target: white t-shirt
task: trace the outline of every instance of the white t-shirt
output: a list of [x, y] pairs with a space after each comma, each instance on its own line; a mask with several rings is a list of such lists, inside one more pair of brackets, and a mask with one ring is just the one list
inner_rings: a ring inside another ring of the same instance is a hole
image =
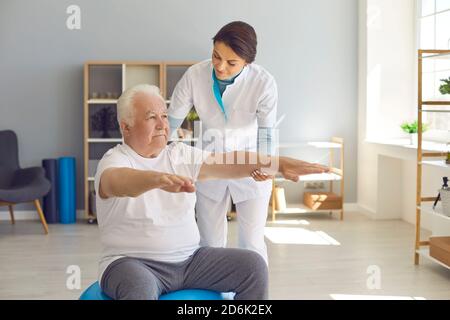
[[139, 155], [129, 146], [125, 144], [119, 145], [107, 151], [99, 163], [95, 177], [96, 202], [97, 216], [103, 250], [99, 266], [99, 282], [108, 265], [116, 259], [127, 256], [151, 259], [167, 262], [178, 262], [186, 260], [199, 246], [199, 233], [195, 218], [194, 208], [196, 200], [196, 193], [171, 193], [158, 189], [151, 190], [137, 197], [118, 197], [103, 199], [99, 197], [99, 189], [100, 177], [105, 169], [116, 167], [124, 167], [142, 170], [150, 170], [186, 176], [196, 181], [203, 161], [211, 154], [183, 143], [171, 143], [155, 158], [146, 158]]

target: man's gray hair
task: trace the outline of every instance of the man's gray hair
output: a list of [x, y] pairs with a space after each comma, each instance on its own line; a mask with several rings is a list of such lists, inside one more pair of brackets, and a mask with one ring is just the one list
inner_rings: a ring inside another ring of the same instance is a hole
[[[153, 85], [145, 84], [139, 84], [128, 89], [124, 91], [118, 100], [117, 105], [117, 119], [120, 127], [121, 120], [132, 127], [134, 124], [134, 103], [133, 105], [134, 96], [138, 93], [147, 93], [151, 95], [159, 98], [165, 102], [165, 101], [161, 94], [160, 90], [157, 86]], [[121, 132], [123, 130], [120, 128]]]

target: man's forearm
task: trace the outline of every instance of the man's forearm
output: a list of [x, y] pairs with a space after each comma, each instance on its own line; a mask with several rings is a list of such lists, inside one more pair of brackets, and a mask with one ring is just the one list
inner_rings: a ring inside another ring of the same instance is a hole
[[249, 152], [244, 152], [240, 151], [223, 154], [213, 154], [204, 162], [201, 168], [199, 178], [200, 180], [213, 179], [235, 179], [239, 178], [250, 177], [253, 171], [260, 170], [267, 174], [272, 176], [278, 173], [282, 174], [284, 178], [296, 182], [298, 181], [300, 176], [312, 174], [319, 174], [329, 172], [330, 168], [320, 164], [311, 163], [296, 159], [287, 157], [280, 157], [270, 156]]
[[102, 175], [100, 183], [100, 189], [103, 194], [103, 197], [136, 197], [154, 188], [158, 188], [159, 172], [139, 170], [128, 168], [112, 168], [106, 170]]

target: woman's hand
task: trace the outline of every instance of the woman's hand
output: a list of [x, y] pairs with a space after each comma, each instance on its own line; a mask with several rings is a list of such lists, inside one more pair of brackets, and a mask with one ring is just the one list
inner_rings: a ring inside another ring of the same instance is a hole
[[326, 173], [330, 172], [330, 168], [326, 166], [322, 165], [285, 157], [280, 157], [280, 172], [286, 180], [287, 179], [296, 182], [299, 180], [299, 176], [307, 175], [312, 174], [317, 174]]
[[254, 170], [251, 174], [251, 176], [254, 180], [259, 182], [273, 179], [275, 177], [273, 176], [263, 172], [262, 171], [257, 169], [258, 170]]

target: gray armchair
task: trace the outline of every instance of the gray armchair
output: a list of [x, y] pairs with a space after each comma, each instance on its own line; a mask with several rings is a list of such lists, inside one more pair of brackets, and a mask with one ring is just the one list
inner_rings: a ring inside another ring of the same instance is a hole
[[0, 131], [0, 206], [8, 206], [12, 224], [15, 224], [13, 206], [18, 203], [33, 202], [37, 210], [42, 224], [44, 228], [45, 234], [48, 234], [48, 227], [38, 198], [45, 196], [49, 191], [51, 186], [50, 182], [46, 179], [44, 169], [40, 167], [34, 167], [22, 169], [19, 165], [18, 152], [18, 143], [16, 134], [10, 130]]

